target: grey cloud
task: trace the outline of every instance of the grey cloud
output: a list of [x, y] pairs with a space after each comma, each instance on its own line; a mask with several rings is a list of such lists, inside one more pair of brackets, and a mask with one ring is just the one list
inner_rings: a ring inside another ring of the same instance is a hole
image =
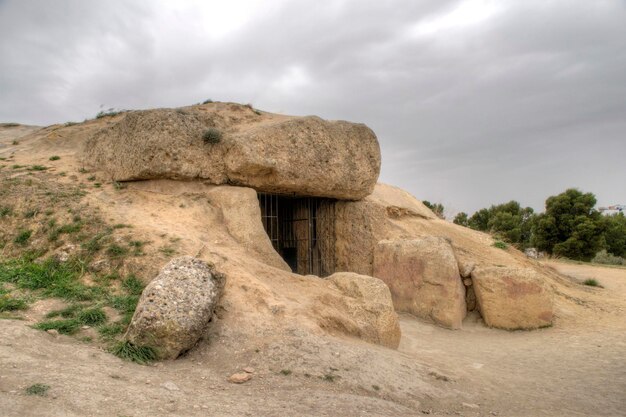
[[626, 203], [626, 165], [621, 160], [626, 153], [626, 7], [620, 0], [569, 1], [565, 0], [500, 1], [472, 0], [495, 9], [493, 15], [465, 26], [450, 27], [439, 32], [416, 35], [416, 27], [436, 20], [465, 2], [457, 1], [389, 1], [365, 2], [355, 0], [338, 2], [260, 2], [243, 26], [222, 36], [213, 36], [210, 23], [192, 9], [202, 4], [190, 2], [180, 7], [158, 2], [0, 1], [0, 93], [0, 119], [42, 124], [93, 117], [100, 107], [136, 108], [186, 105], [207, 98], [248, 102], [267, 110], [365, 122], [376, 131], [382, 144], [383, 166], [381, 180], [404, 187], [419, 198], [440, 201], [453, 210], [471, 211], [490, 204], [515, 199], [540, 210], [546, 197], [573, 186], [596, 193], [601, 204]]

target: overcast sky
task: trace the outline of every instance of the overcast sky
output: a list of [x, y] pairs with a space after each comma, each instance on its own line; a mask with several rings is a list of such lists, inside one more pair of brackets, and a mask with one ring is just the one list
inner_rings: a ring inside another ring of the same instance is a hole
[[58, 1], [0, 0], [0, 120], [42, 125], [93, 117], [103, 106], [127, 109], [182, 106], [208, 99], [249, 103], [262, 110], [367, 123], [378, 135], [383, 157], [381, 181], [404, 187], [418, 198], [443, 203], [451, 214], [463, 210], [470, 213], [482, 207], [514, 199], [542, 211], [545, 198], [573, 187], [597, 194], [599, 205], [626, 204], [626, 0], [399, 0], [269, 1], [242, 0], [216, 1]]

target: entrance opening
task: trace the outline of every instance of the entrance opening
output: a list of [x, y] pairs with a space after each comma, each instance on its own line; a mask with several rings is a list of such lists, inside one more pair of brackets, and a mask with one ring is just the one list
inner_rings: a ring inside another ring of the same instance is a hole
[[332, 274], [335, 268], [335, 241], [334, 237], [335, 221], [335, 201], [331, 199], [308, 197], [294, 197], [272, 194], [258, 193], [263, 225], [275, 249], [295, 273], [303, 275], [311, 274], [323, 277]]

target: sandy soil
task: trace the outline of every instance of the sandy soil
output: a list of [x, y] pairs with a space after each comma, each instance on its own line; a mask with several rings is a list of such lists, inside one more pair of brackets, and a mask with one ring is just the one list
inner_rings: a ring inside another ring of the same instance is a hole
[[[3, 416], [60, 416], [121, 415], [125, 416], [282, 415], [378, 415], [555, 416], [626, 416], [626, 322], [623, 317], [626, 304], [626, 270], [551, 262], [550, 266], [577, 279], [595, 277], [604, 285], [605, 289], [581, 288], [591, 296], [607, 300], [602, 309], [594, 308], [593, 302], [580, 304], [571, 300], [559, 302], [559, 319], [553, 328], [529, 332], [508, 332], [485, 328], [478, 316], [467, 317], [463, 331], [448, 331], [406, 315], [401, 318], [403, 336], [399, 350], [395, 351], [349, 339], [323, 338], [315, 340], [297, 333], [270, 336], [258, 342], [258, 348], [240, 346], [238, 333], [220, 331], [221, 338], [176, 361], [149, 366], [126, 363], [94, 347], [64, 336], [56, 337], [31, 329], [23, 321], [3, 320], [0, 324], [0, 407]], [[242, 385], [228, 384], [227, 376], [245, 366], [256, 368], [252, 380]], [[27, 396], [23, 390], [35, 382], [51, 385], [47, 397]], [[325, 368], [338, 377], [332, 382], [322, 378]], [[413, 386], [414, 392], [401, 391], [403, 386]], [[174, 390], [164, 387], [168, 381], [175, 385]], [[281, 374], [282, 369], [293, 371], [288, 375]]]

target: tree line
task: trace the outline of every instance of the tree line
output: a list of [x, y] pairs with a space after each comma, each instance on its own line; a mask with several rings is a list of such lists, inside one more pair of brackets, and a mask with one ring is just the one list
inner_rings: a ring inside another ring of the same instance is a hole
[[[597, 201], [594, 193], [584, 193], [576, 189], [568, 189], [562, 193], [548, 198], [545, 203], [545, 212], [536, 214], [531, 207], [522, 207], [519, 202], [513, 201], [481, 209], [470, 216], [463, 212], [457, 214], [454, 219], [454, 223], [477, 230], [490, 233], [522, 250], [531, 247], [552, 255], [578, 260], [589, 261], [603, 250], [605, 255], [626, 258], [626, 216], [622, 213], [603, 215], [595, 207]], [[440, 204], [432, 204], [425, 200], [426, 205], [432, 208], [438, 216], [443, 217], [444, 207]]]

